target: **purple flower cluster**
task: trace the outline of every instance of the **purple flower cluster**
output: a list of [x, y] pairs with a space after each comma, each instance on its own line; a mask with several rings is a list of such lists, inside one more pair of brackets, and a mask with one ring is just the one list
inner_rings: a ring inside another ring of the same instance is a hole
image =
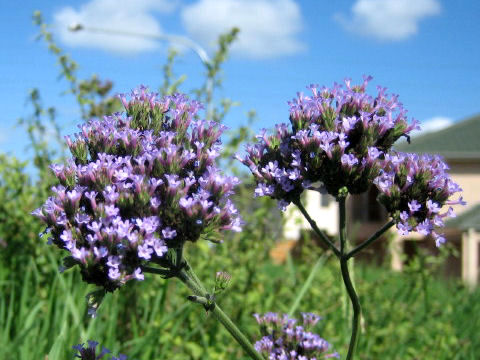
[[336, 84], [331, 89], [314, 85], [309, 86], [312, 92], [311, 96], [300, 95], [290, 103], [290, 119], [292, 130], [285, 124], [276, 125], [273, 135], [267, 135], [265, 129], [257, 137], [258, 143], [246, 147], [246, 157], [236, 156], [253, 174], [257, 183], [255, 194], [259, 196], [270, 196], [279, 200], [281, 208], [297, 198], [303, 190], [318, 182], [333, 196], [337, 196], [340, 188], [347, 187], [349, 192], [353, 194], [364, 192], [378, 174], [379, 168], [378, 163], [380, 158], [390, 150], [394, 142], [402, 136], [407, 136], [410, 131], [418, 127], [416, 121], [408, 124], [405, 111], [395, 95], [387, 96], [385, 88], [378, 88], [378, 93], [374, 98], [366, 93], [366, 86], [371, 77], [365, 77], [362, 85], [352, 86], [349, 80], [345, 80], [346, 87]]
[[[74, 356], [83, 360], [99, 360], [103, 358], [107, 354], [111, 353], [109, 349], [103, 348], [101, 352], [97, 356], [96, 352], [96, 348], [99, 342], [88, 340], [88, 346], [84, 348], [84, 344], [79, 344], [71, 347], [79, 353]], [[109, 360], [127, 360], [127, 356], [121, 353], [118, 357], [112, 356]]]
[[397, 224], [397, 229], [401, 235], [408, 235], [410, 231], [415, 231], [423, 235], [432, 235], [438, 247], [446, 241], [443, 235], [436, 232], [434, 228], [444, 226], [443, 218], [456, 216], [451, 205], [445, 213], [440, 212], [444, 205], [466, 204], [460, 196], [458, 200], [450, 200], [451, 196], [463, 190], [450, 177], [446, 171], [448, 167], [439, 156], [410, 154], [406, 153], [389, 153], [380, 163], [382, 170], [380, 174], [374, 181], [380, 192], [379, 200], [386, 208]]
[[329, 352], [330, 344], [318, 335], [307, 330], [317, 325], [316, 324], [321, 318], [313, 313], [302, 313], [303, 325], [296, 325], [297, 320], [289, 317], [286, 314], [282, 315], [275, 313], [267, 313], [263, 316], [256, 314], [254, 315], [260, 326], [262, 338], [254, 344], [255, 349], [262, 354], [269, 360], [316, 360], [332, 358], [340, 358], [339, 354], [335, 352]]
[[126, 116], [118, 113], [100, 120], [92, 120], [81, 126], [74, 139], [66, 138], [73, 157], [65, 164], [55, 164], [50, 167], [61, 184], [52, 188], [54, 195], [33, 213], [46, 223], [51, 234], [50, 240], [60, 248], [68, 250], [71, 255], [66, 262], [69, 267], [78, 263], [85, 281], [99, 285], [110, 292], [130, 279], [143, 279], [142, 266], [147, 261], [160, 262], [168, 250], [181, 248], [186, 241], [196, 242], [201, 235], [209, 234], [222, 230], [240, 231], [241, 222], [236, 209], [229, 198], [238, 182], [237, 178], [222, 175], [214, 163], [221, 150], [220, 136], [224, 128], [217, 123], [197, 119], [200, 104], [178, 94], [157, 99], [157, 95], [141, 88], [132, 92], [129, 102], [124, 94], [120, 96], [126, 107]]

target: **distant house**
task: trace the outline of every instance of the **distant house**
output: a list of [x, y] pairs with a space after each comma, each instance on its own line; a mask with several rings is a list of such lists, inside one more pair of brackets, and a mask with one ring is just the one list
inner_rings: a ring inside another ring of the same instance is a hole
[[[410, 145], [406, 142], [396, 146], [396, 151], [437, 154], [442, 155], [450, 168], [450, 175], [463, 189], [463, 197], [467, 202], [467, 206], [454, 206], [457, 217], [447, 221], [445, 232], [447, 240], [456, 246], [461, 254], [461, 259], [450, 258], [447, 262], [445, 271], [450, 275], [460, 276], [468, 283], [473, 285], [479, 282], [480, 238], [480, 115], [458, 122], [450, 127], [413, 138]], [[367, 238], [388, 220], [387, 214], [383, 207], [376, 202], [378, 192], [373, 186], [368, 193], [349, 197], [348, 206], [349, 229], [355, 242], [359, 242]], [[306, 207], [318, 226], [331, 235], [338, 234], [338, 206], [331, 196], [308, 191], [305, 199]], [[405, 237], [399, 236], [395, 230], [388, 235], [392, 237], [393, 250], [391, 254], [392, 268], [400, 271], [403, 265], [402, 254], [412, 255], [417, 247], [425, 247], [434, 252], [435, 246], [433, 241], [415, 233]], [[284, 231], [284, 237], [291, 240], [299, 238], [302, 229], [309, 230], [309, 225], [292, 205], [287, 210]], [[379, 260], [388, 253], [384, 250], [385, 242], [375, 242], [373, 250], [365, 255], [371, 260]]]

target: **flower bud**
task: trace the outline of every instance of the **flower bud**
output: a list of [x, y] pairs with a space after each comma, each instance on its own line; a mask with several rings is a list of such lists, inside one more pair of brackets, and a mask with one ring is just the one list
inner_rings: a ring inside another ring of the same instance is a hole
[[231, 275], [226, 272], [220, 271], [216, 273], [214, 294], [215, 293], [216, 294], [222, 292], [227, 288], [229, 284], [231, 279]]

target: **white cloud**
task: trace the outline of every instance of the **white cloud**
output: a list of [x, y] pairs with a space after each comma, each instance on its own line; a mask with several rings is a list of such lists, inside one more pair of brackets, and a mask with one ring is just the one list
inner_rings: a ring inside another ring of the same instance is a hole
[[249, 58], [269, 58], [297, 53], [305, 50], [305, 45], [298, 39], [298, 35], [302, 29], [302, 18], [299, 6], [292, 0], [201, 0], [193, 4], [185, 6], [181, 12], [182, 23], [192, 38], [209, 47], [214, 45], [219, 35], [235, 27], [240, 28], [239, 39], [232, 45], [232, 51]]
[[351, 14], [347, 17], [342, 14], [335, 15], [336, 20], [349, 31], [373, 37], [380, 40], [393, 41], [403, 40], [417, 33], [418, 29], [418, 23], [425, 17], [440, 14], [441, 7], [437, 0], [357, 0], [351, 8]]
[[427, 119], [421, 122], [420, 127], [421, 125], [421, 130], [412, 132], [412, 136], [424, 135], [424, 134], [441, 130], [450, 126], [454, 124], [454, 121], [450, 118], [440, 116], [436, 116], [429, 119]]
[[75, 9], [69, 6], [63, 8], [54, 14], [54, 23], [62, 41], [68, 45], [95, 48], [125, 54], [152, 50], [158, 46], [158, 41], [141, 38], [90, 32], [85, 30], [76, 32], [69, 31], [67, 27], [77, 23], [90, 27], [147, 34], [162, 34], [161, 26], [152, 13], [171, 13], [177, 6], [177, 1], [161, 0], [92, 0]]

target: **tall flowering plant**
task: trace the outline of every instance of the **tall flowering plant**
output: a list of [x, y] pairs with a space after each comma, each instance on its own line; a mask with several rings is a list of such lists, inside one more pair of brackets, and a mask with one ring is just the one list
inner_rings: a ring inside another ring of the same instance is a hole
[[[193, 293], [188, 299], [201, 305], [218, 319], [252, 359], [294, 359], [309, 360], [339, 357], [329, 344], [312, 330], [319, 318], [312, 314], [303, 314], [303, 325], [288, 316], [271, 313], [256, 315], [262, 337], [254, 346], [216, 303], [216, 296], [228, 286], [230, 274], [217, 272], [214, 289], [209, 293], [184, 257], [184, 244], [201, 240], [221, 241], [222, 231], [241, 231], [242, 221], [230, 198], [239, 181], [236, 177], [224, 175], [217, 167], [216, 160], [222, 150], [220, 139], [224, 127], [216, 122], [200, 120], [201, 105], [179, 94], [161, 98], [141, 87], [128, 95], [118, 95], [126, 111], [82, 124], [78, 133], [66, 140], [72, 156], [66, 164], [53, 164], [51, 169], [58, 180], [45, 204], [32, 213], [45, 223], [50, 243], [66, 251], [63, 268], [78, 267], [84, 281], [100, 287], [88, 297], [93, 313], [106, 292], [113, 292], [130, 280], [143, 280], [146, 274], [156, 274], [166, 278], [178, 277]], [[406, 113], [396, 96], [389, 96], [382, 87], [374, 98], [365, 91], [370, 78], [365, 78], [363, 84], [354, 86], [347, 79], [345, 88], [337, 84], [330, 89], [311, 85], [312, 96], [300, 95], [290, 103], [290, 123], [277, 125], [272, 136], [263, 130], [255, 144], [247, 146], [246, 156], [237, 158], [250, 169], [256, 181], [255, 196], [268, 196], [277, 199], [281, 210], [291, 203], [297, 206], [315, 231], [339, 259], [343, 280], [353, 306], [352, 332], [347, 359], [353, 358], [357, 340], [361, 309], [349, 272], [348, 261], [395, 225], [402, 236], [412, 231], [433, 236], [438, 246], [446, 240], [437, 229], [443, 226], [443, 218], [454, 215], [452, 207], [442, 212], [444, 206], [464, 203], [461, 197], [454, 200], [451, 196], [462, 190], [447, 175], [447, 167], [440, 157], [392, 152], [392, 145], [401, 137], [407, 137], [419, 125], [406, 119]], [[391, 217], [390, 221], [363, 243], [352, 249], [348, 245], [346, 226], [346, 200], [348, 195], [366, 192], [373, 185], [379, 189], [378, 201], [384, 205]], [[300, 195], [307, 189], [332, 194], [339, 203], [339, 240], [333, 242], [319, 229], [300, 201]], [[95, 341], [86, 348], [79, 344], [75, 348], [82, 358], [101, 358], [107, 353], [95, 354]]]
[[[60, 183], [52, 188], [53, 194], [44, 205], [32, 213], [47, 225], [45, 232], [49, 234], [49, 242], [68, 252], [63, 262], [63, 268], [79, 267], [84, 281], [102, 287], [92, 295], [91, 304], [94, 311], [105, 292], [112, 292], [131, 280], [143, 280], [145, 273], [158, 274], [166, 278], [177, 277], [196, 294], [189, 299], [202, 304], [215, 315], [254, 359], [262, 359], [249, 341], [222, 311], [197, 277], [183, 255], [184, 243], [207, 239], [218, 241], [222, 231], [240, 231], [242, 222], [230, 198], [239, 180], [235, 177], [225, 175], [216, 167], [215, 160], [221, 153], [220, 137], [225, 127], [215, 122], [199, 119], [200, 104], [179, 94], [160, 98], [142, 87], [128, 95], [118, 96], [126, 109], [124, 114], [118, 113], [100, 120], [92, 120], [80, 127], [80, 132], [66, 139], [72, 158], [65, 164], [55, 164], [50, 167]], [[218, 292], [225, 287], [225, 276], [218, 276]]]
[[[257, 143], [246, 146], [246, 156], [236, 156], [252, 173], [256, 182], [255, 196], [269, 196], [278, 200], [278, 205], [283, 211], [290, 202], [297, 206], [317, 234], [339, 259], [343, 280], [353, 306], [352, 332], [347, 359], [353, 359], [357, 339], [361, 310], [359, 301], [349, 274], [348, 260], [381, 236], [395, 224], [401, 235], [406, 235], [411, 231], [433, 236], [438, 246], [446, 240], [436, 229], [443, 227], [443, 218], [455, 215], [451, 206], [442, 213], [444, 206], [464, 203], [463, 198], [453, 200], [452, 196], [462, 190], [447, 174], [448, 167], [439, 156], [406, 154], [393, 151], [392, 146], [401, 137], [409, 138], [410, 132], [418, 127], [417, 121], [408, 121], [405, 110], [396, 95], [388, 95], [385, 88], [379, 87], [376, 96], [369, 95], [366, 90], [370, 77], [364, 77], [363, 84], [353, 86], [348, 78], [344, 87], [336, 83], [331, 89], [310, 84], [311, 95], [307, 96], [301, 93], [290, 103], [290, 126], [284, 123], [276, 125], [272, 135], [263, 130], [257, 137]], [[378, 200], [387, 210], [392, 219], [363, 243], [352, 249], [348, 248], [346, 225], [346, 199], [349, 194], [358, 194], [366, 191], [372, 186], [376, 186], [380, 193]], [[300, 201], [300, 195], [307, 189], [329, 194], [335, 197], [339, 204], [339, 242], [332, 242], [319, 228]]]

